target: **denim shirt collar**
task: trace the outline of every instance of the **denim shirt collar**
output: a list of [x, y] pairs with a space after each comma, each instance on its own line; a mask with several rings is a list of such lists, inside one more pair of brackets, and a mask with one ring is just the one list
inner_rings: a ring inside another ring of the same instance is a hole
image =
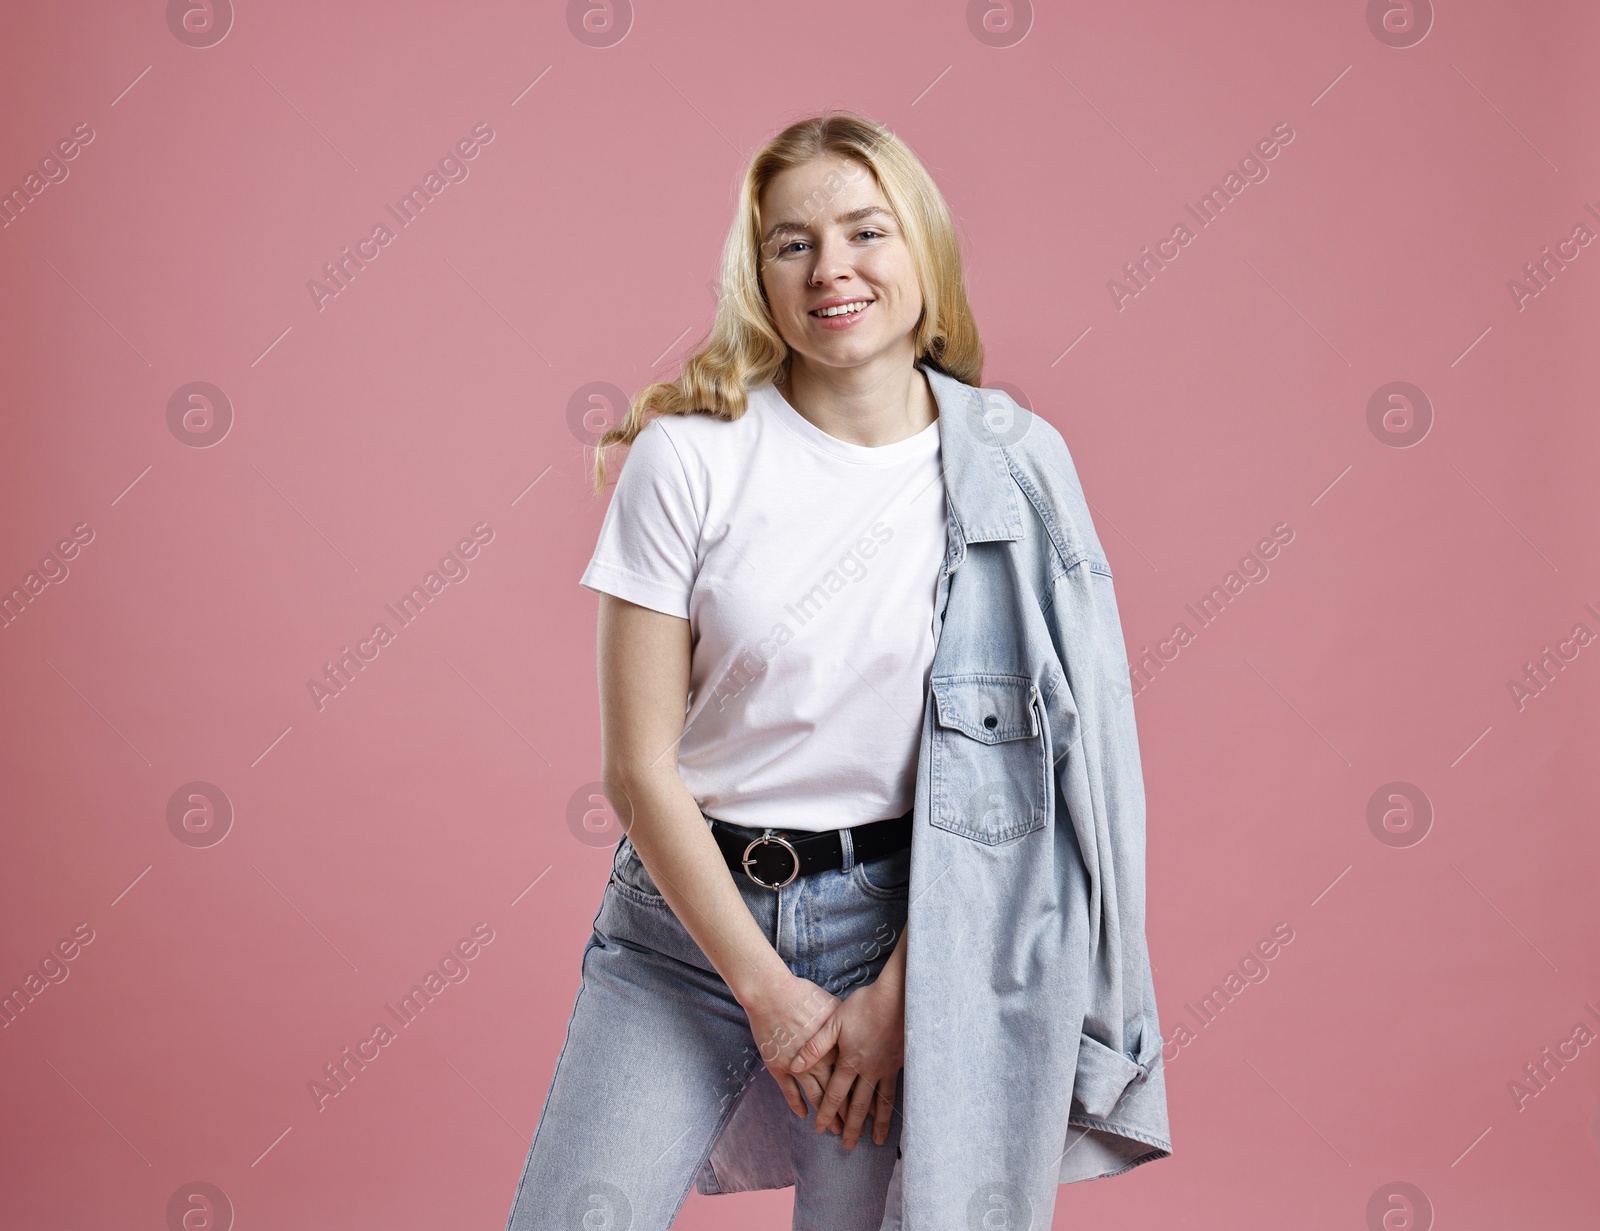
[[926, 375], [938, 406], [941, 455], [951, 524], [960, 534], [952, 535], [946, 571], [958, 564], [967, 542], [1018, 540], [1026, 534], [1002, 435], [1009, 412], [1003, 406], [986, 413], [982, 392], [923, 362], [917, 365]]

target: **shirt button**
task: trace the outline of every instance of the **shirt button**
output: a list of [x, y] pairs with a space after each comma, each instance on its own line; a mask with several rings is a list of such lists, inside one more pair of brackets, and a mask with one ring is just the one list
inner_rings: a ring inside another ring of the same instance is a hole
[[998, 723], [997, 715], [989, 715], [984, 718], [984, 726], [988, 729], [992, 730], [997, 727]]

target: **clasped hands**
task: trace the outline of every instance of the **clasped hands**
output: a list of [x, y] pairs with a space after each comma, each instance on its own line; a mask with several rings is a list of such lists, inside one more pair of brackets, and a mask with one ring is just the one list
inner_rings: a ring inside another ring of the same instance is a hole
[[880, 1145], [886, 1142], [893, 1112], [895, 1088], [904, 1053], [904, 981], [892, 968], [841, 1000], [811, 981], [794, 976], [745, 1006], [763, 1061], [795, 1115], [806, 1117], [806, 1099], [817, 1110], [816, 1130], [840, 1133], [846, 1148], [854, 1149], [869, 1112], [873, 1120], [873, 1140]]

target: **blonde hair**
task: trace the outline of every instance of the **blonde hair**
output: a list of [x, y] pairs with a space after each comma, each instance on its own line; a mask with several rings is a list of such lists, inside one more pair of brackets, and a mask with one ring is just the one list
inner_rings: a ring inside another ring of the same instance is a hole
[[759, 277], [762, 192], [779, 173], [826, 155], [843, 157], [870, 171], [902, 226], [922, 289], [923, 310], [914, 332], [916, 358], [971, 386], [980, 385], [984, 350], [966, 293], [957, 235], [947, 206], [932, 178], [908, 146], [885, 127], [854, 113], [831, 111], [793, 123], [771, 139], [755, 155], [746, 171], [737, 212], [724, 246], [719, 295], [711, 331], [701, 347], [682, 361], [676, 380], [651, 382], [636, 394], [623, 421], [597, 438], [595, 461], [595, 492], [605, 490], [605, 451], [612, 444], [631, 444], [648, 422], [648, 414], [704, 414], [733, 422], [747, 409], [747, 390], [786, 377], [791, 351], [776, 329]]

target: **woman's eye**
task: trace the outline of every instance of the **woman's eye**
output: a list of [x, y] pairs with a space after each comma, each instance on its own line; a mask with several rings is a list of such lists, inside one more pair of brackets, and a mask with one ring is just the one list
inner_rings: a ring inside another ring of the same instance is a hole
[[857, 233], [857, 237], [868, 235], [880, 237], [884, 234], [873, 229], [869, 228]]

